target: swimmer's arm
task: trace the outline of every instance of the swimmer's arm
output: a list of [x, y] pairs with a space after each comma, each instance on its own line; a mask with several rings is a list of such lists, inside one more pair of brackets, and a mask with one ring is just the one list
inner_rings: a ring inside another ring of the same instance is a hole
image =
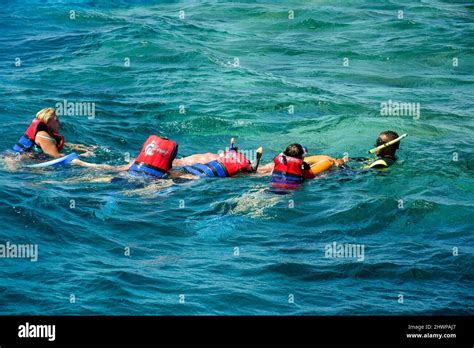
[[332, 161], [333, 165], [336, 165], [338, 167], [343, 167], [347, 161], [351, 160], [351, 159], [347, 157], [339, 158], [334, 158], [330, 157], [330, 161]]
[[77, 165], [85, 167], [89, 167], [97, 169], [106, 170], [112, 170], [110, 171], [116, 170], [116, 167], [110, 166], [111, 165], [98, 164], [86, 162], [83, 161], [78, 159], [75, 159], [71, 161], [71, 164]]
[[87, 151], [91, 148], [95, 148], [98, 146], [88, 146], [81, 144], [77, 144], [66, 142], [64, 145], [70, 148], [75, 151]]
[[362, 157], [352, 157], [350, 158], [343, 158], [346, 162], [348, 161], [363, 162], [367, 162], [371, 160], [370, 158]]
[[112, 166], [108, 165], [91, 163], [82, 161], [78, 159], [77, 160], [73, 160], [72, 163], [78, 165], [86, 167], [92, 167], [98, 169], [111, 171], [118, 172], [124, 171], [128, 171], [131, 166], [134, 162], [133, 160], [129, 163], [125, 165], [117, 166]]
[[104, 164], [99, 164], [87, 162], [77, 159], [71, 160], [71, 164], [76, 165], [82, 166], [83, 167], [87, 167], [94, 168], [100, 170], [104, 170], [117, 172], [124, 171], [128, 170], [131, 165], [132, 164], [129, 164], [121, 166], [112, 166]]
[[174, 167], [178, 167], [187, 165], [187, 164], [184, 159], [185, 158], [181, 158], [179, 159], [177, 158], [173, 160], [172, 164]]
[[44, 131], [39, 131], [36, 136], [35, 139], [36, 144], [38, 144], [41, 148], [44, 153], [54, 158], [59, 158], [63, 156], [58, 150], [56, 145], [54, 141], [50, 140], [50, 137], [48, 133]]
[[129, 163], [125, 165], [117, 166], [113, 166], [102, 164], [97, 164], [83, 161], [78, 159], [74, 159], [74, 160], [70, 162], [75, 165], [77, 165], [85, 167], [89, 167], [102, 170], [105, 170], [118, 172], [123, 171], [127, 171], [134, 162], [134, 160], [133, 160]]
[[123, 165], [115, 167], [114, 166], [114, 170], [119, 171], [128, 171], [129, 169], [133, 164], [135, 160], [131, 160], [128, 164]]
[[256, 173], [261, 175], [262, 176], [271, 175], [272, 171], [273, 173], [274, 163], [269, 163], [265, 165], [263, 165], [258, 167]]
[[71, 149], [73, 151], [82, 151], [84, 152], [79, 155], [85, 157], [91, 156], [95, 156], [95, 153], [92, 151], [98, 147], [94, 145], [87, 146], [82, 144], [66, 143], [64, 145]]
[[346, 158], [332, 158], [333, 164], [337, 166], [337, 167], [341, 167], [345, 165], [344, 164], [350, 159]]
[[313, 179], [317, 176], [311, 171], [311, 168], [309, 164], [305, 162], [303, 162], [302, 167], [302, 173], [304, 178], [307, 179]]
[[108, 165], [91, 163], [80, 160], [79, 159], [75, 159], [70, 163], [77, 165], [85, 167], [91, 167], [96, 169], [112, 171], [119, 172], [124, 171], [128, 171], [131, 166], [134, 162], [134, 160], [127, 164], [119, 166], [112, 166]]

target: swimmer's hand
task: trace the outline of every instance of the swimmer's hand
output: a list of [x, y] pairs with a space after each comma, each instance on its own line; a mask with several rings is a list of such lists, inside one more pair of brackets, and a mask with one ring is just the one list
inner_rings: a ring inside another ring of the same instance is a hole
[[94, 145], [90, 145], [88, 146], [80, 144], [66, 143], [65, 145], [69, 147], [70, 149], [74, 151], [78, 151], [82, 152], [80, 155], [80, 156], [85, 157], [91, 157], [95, 156], [94, 150], [99, 146]]
[[95, 155], [96, 154], [92, 151], [87, 151], [85, 152], [80, 154], [81, 157], [94, 157]]
[[347, 157], [343, 158], [346, 162], [348, 161], [365, 162], [370, 160], [369, 158], [361, 157], [356, 157], [346, 158]]
[[134, 160], [129, 163], [128, 164], [115, 167], [113, 167], [115, 171], [128, 171], [131, 166], [133, 165], [134, 161]]
[[337, 167], [341, 167], [345, 165], [346, 161], [348, 161], [348, 158], [341, 158], [339, 159], [333, 159], [334, 163]]

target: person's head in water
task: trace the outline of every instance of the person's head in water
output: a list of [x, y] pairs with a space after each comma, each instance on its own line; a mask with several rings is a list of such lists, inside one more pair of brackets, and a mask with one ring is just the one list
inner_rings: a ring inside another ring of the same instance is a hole
[[[380, 133], [376, 141], [376, 142], [375, 146], [379, 146], [382, 145], [399, 137], [399, 136], [396, 132], [392, 131], [388, 130], [390, 131], [384, 131]], [[396, 150], [399, 149], [400, 142], [396, 142], [396, 143], [389, 146], [378, 151], [377, 155], [382, 157], [386, 156], [395, 157]]]
[[287, 156], [296, 158], [301, 159], [305, 156], [306, 152], [305, 148], [300, 144], [295, 143], [290, 145], [289, 145], [284, 152], [285, 155]]
[[48, 107], [50, 108], [45, 108], [41, 110], [36, 114], [36, 118], [47, 124], [48, 126], [53, 132], [58, 133], [61, 124], [54, 108]]

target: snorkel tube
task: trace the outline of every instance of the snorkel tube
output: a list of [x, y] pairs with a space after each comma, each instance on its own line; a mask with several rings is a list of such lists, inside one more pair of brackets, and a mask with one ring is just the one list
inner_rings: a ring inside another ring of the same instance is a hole
[[235, 148], [235, 144], [235, 140], [236, 139], [232, 138], [231, 137], [229, 150], [232, 151], [236, 151], [237, 153], [238, 149], [236, 146]]
[[252, 164], [252, 168], [253, 172], [256, 172], [258, 168], [260, 161], [261, 158], [263, 154], [263, 147], [259, 147], [256, 151], [256, 159], [254, 164]]
[[[254, 163], [251, 164], [252, 170], [254, 172], [256, 172], [258, 168], [260, 161], [261, 158], [263, 154], [263, 147], [259, 147], [256, 151], [256, 158], [254, 162]], [[238, 152], [238, 147], [235, 146], [235, 139], [231, 137], [229, 151], [233, 151]]]
[[382, 149], [392, 145], [400, 141], [408, 135], [405, 133], [397, 138], [386, 143], [376, 147], [368, 151], [368, 153], [373, 154]]

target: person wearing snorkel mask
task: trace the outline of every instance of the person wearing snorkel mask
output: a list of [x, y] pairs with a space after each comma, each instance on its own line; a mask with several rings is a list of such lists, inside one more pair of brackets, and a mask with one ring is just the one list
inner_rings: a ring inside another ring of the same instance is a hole
[[377, 158], [364, 158], [366, 157], [351, 158], [345, 160], [361, 162], [365, 163], [362, 169], [384, 169], [389, 167], [395, 163], [397, 159], [396, 152], [399, 148], [400, 144], [400, 140], [404, 138], [406, 134], [399, 136], [397, 132], [389, 130], [380, 133], [375, 143], [375, 148], [369, 151], [369, 153], [375, 153]]
[[[366, 166], [371, 169], [374, 168], [376, 169], [387, 168], [396, 162], [397, 158], [396, 156], [396, 152], [399, 148], [400, 142], [398, 141], [391, 145], [381, 149], [376, 152], [377, 158]], [[385, 131], [380, 133], [375, 143], [375, 147], [377, 147], [399, 138], [399, 136], [396, 132], [392, 131]]]

